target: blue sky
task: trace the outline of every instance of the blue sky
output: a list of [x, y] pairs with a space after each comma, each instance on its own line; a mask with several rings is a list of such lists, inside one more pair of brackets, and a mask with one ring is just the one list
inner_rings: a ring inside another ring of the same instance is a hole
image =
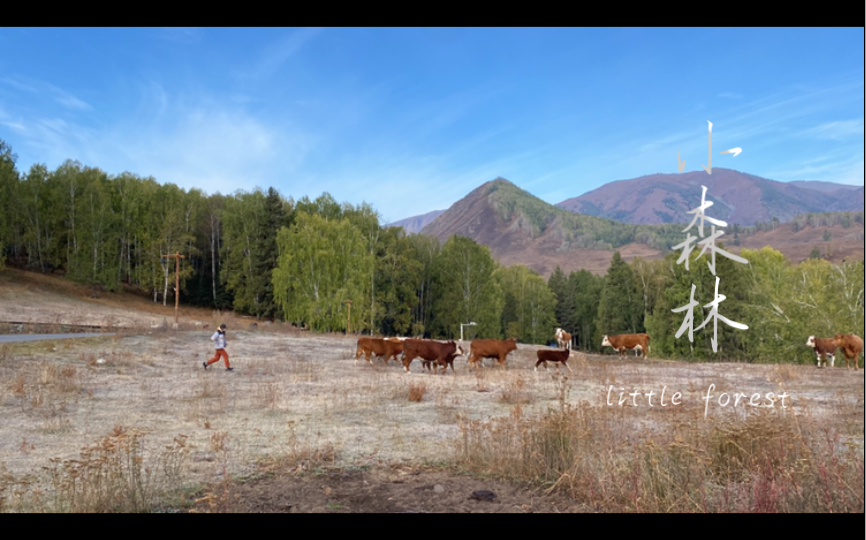
[[[326, 190], [341, 202], [373, 204], [385, 223], [449, 206], [482, 183], [501, 176], [553, 204], [613, 181], [661, 172], [677, 173], [677, 151], [686, 162], [685, 173], [707, 164], [707, 120], [713, 122], [713, 164], [781, 181], [805, 179], [864, 185], [864, 29], [848, 29], [330, 29], [0, 29], [0, 136], [18, 156], [18, 171], [25, 172], [36, 162], [53, 169], [69, 158], [116, 176], [125, 171], [209, 193], [275, 187], [285, 198], [316, 197]], [[735, 157], [718, 153], [736, 146], [744, 151]]]

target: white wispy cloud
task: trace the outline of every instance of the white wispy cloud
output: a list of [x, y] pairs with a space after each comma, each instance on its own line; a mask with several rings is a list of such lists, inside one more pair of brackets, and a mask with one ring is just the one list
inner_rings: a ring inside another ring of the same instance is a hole
[[13, 77], [6, 77], [0, 78], [0, 82], [22, 92], [34, 93], [42, 96], [46, 96], [68, 109], [88, 111], [94, 109], [91, 105], [68, 92], [58, 87], [46, 82], [18, 76]]
[[864, 122], [862, 117], [858, 119], [829, 122], [801, 131], [800, 135], [806, 137], [813, 137], [817, 139], [827, 139], [841, 141], [857, 136], [864, 137]]
[[75, 159], [113, 175], [126, 171], [143, 176], [153, 176], [160, 183], [173, 183], [185, 189], [198, 188], [208, 193], [231, 193], [239, 189], [252, 189], [257, 185], [267, 188], [280, 173], [297, 168], [317, 138], [308, 134], [253, 115], [232, 100], [197, 94], [171, 93], [159, 83], [141, 83], [141, 100], [132, 110], [132, 114], [111, 122], [89, 125], [72, 116], [38, 116], [34, 114], [4, 119], [1, 125], [20, 130], [29, 154], [52, 169], [67, 159]]
[[5, 122], [0, 122], [0, 124], [1, 124], [11, 129], [21, 132], [25, 132], [26, 130], [25, 126], [23, 124], [15, 122], [7, 122], [3, 121]]
[[250, 78], [259, 81], [270, 77], [279, 70], [286, 61], [300, 50], [302, 46], [319, 34], [323, 30], [316, 28], [304, 28], [296, 31], [277, 42], [267, 47], [263, 52], [261, 57], [253, 64], [252, 68], [242, 73], [242, 78]]
[[767, 175], [774, 179], [785, 181], [792, 180], [817, 180], [850, 185], [864, 185], [864, 159], [862, 155], [842, 155], [844, 151], [831, 153], [821, 158], [799, 163], [797, 167], [788, 169], [784, 168], [768, 171]]

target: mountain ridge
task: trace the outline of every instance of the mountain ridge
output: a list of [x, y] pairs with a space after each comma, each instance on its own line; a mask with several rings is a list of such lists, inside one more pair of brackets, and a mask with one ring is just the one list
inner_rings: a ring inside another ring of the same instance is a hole
[[666, 223], [691, 221], [688, 212], [700, 204], [701, 186], [707, 186], [707, 200], [714, 201], [713, 216], [732, 224], [736, 223], [746, 226], [775, 218], [781, 222], [788, 222], [798, 215], [810, 212], [860, 210], [864, 208], [862, 187], [811, 181], [780, 182], [726, 168], [714, 167], [711, 175], [703, 171], [684, 173], [657, 173], [630, 179], [613, 181], [577, 197], [567, 199], [555, 205], [574, 212], [631, 223]]
[[[682, 222], [655, 224], [639, 224], [620, 222], [611, 219], [580, 214], [549, 204], [502, 177], [481, 184], [420, 230], [422, 235], [435, 236], [443, 243], [452, 235], [466, 236], [489, 248], [492, 256], [505, 265], [522, 264], [547, 277], [557, 265], [567, 272], [585, 268], [597, 274], [605, 274], [615, 249], [628, 261], [638, 256], [649, 260], [661, 258], [676, 244], [684, 239], [683, 231], [692, 216]], [[862, 258], [862, 213], [852, 228], [850, 216], [844, 229], [831, 233], [835, 240], [821, 244], [829, 257], [834, 255]], [[773, 241], [796, 245], [791, 258], [797, 262], [805, 259], [822, 237], [798, 232], [801, 227], [792, 231], [789, 240], [778, 231], [772, 234]], [[730, 223], [724, 243], [734, 253], [741, 248], [729, 245], [737, 241], [735, 231], [743, 232], [743, 247], [762, 247], [762, 235], [770, 233], [756, 230], [747, 234], [741, 226]], [[712, 196], [708, 189], [707, 199], [717, 202], [707, 213], [713, 217], [731, 214], [731, 206]], [[701, 189], [699, 184], [687, 197], [694, 200], [692, 208], [699, 206]], [[779, 229], [777, 220], [771, 228], [775, 231]]]

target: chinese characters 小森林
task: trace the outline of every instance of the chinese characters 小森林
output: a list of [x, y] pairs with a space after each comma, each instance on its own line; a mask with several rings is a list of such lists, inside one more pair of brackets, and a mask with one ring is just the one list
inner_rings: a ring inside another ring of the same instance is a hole
[[[689, 271], [689, 255], [696, 246], [692, 243], [702, 237], [696, 245], [703, 246], [697, 258], [701, 258], [709, 249], [710, 253], [708, 264], [709, 269], [716, 278], [714, 300], [702, 307], [710, 308], [710, 314], [701, 325], [695, 329], [693, 308], [699, 304], [694, 298], [695, 285], [692, 284], [689, 303], [671, 311], [675, 313], [686, 311], [685, 319], [675, 335], [677, 339], [688, 329], [689, 342], [693, 342], [693, 334], [695, 330], [700, 330], [712, 320], [714, 332], [711, 342], [714, 354], [718, 350], [717, 331], [718, 319], [732, 327], [743, 330], [749, 329], [747, 325], [731, 320], [719, 314], [719, 304], [726, 299], [726, 295], [720, 295], [718, 291], [720, 278], [716, 276], [715, 267], [715, 257], [716, 253], [743, 264], [748, 264], [747, 260], [716, 246], [715, 241], [725, 232], [716, 230], [716, 226], [721, 228], [727, 226], [726, 222], [707, 216], [704, 211], [713, 205], [713, 201], [706, 201], [707, 188], [702, 185], [701, 205], [688, 213], [695, 214], [691, 222], [682, 232], [688, 233], [685, 241], [672, 247], [674, 250], [682, 248], [682, 253], [677, 261], [678, 265], [685, 261], [685, 269]], [[710, 149], [709, 167], [703, 166], [707, 173], [711, 175], [711, 145], [712, 123], [709, 123]], [[711, 228], [710, 235], [704, 239], [704, 221], [710, 223]], [[687, 232], [698, 222], [698, 238]], [[741, 148], [735, 148], [721, 153], [731, 153], [735, 156], [741, 152]], [[685, 162], [679, 160], [679, 153], [678, 158], [681, 173]]]

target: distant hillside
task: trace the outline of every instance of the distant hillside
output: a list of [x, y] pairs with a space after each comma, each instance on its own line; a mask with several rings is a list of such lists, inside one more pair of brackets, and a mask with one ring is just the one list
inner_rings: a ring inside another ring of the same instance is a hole
[[863, 188], [823, 182], [803, 181], [785, 183], [715, 166], [711, 175], [703, 171], [678, 174], [655, 174], [629, 180], [614, 181], [580, 196], [560, 202], [557, 206], [581, 214], [640, 224], [681, 222], [688, 223], [693, 216], [686, 213], [700, 205], [701, 185], [708, 187], [707, 198], [715, 203], [707, 214], [732, 224], [748, 225], [777, 218], [781, 222], [786, 222], [803, 213], [864, 209]]
[[787, 223], [762, 223], [755, 227], [746, 228], [739, 237], [739, 245], [732, 244], [733, 234], [730, 229], [725, 230], [726, 247], [736, 254], [743, 248], [754, 249], [770, 246], [786, 255], [795, 264], [802, 262], [809, 258], [816, 247], [820, 251], [821, 257], [837, 264], [845, 260], [851, 261], [864, 260], [864, 212], [833, 212], [829, 213], [802, 215]]
[[[683, 239], [686, 222], [660, 225], [637, 225], [576, 214], [546, 203], [504, 179], [499, 178], [482, 185], [457, 202], [422, 230], [422, 234], [438, 237], [443, 242], [453, 234], [465, 236], [489, 247], [493, 256], [506, 266], [521, 264], [538, 271], [546, 279], [558, 265], [567, 273], [584, 269], [600, 275], [607, 271], [614, 250], [618, 250], [627, 262], [638, 256], [648, 260], [661, 258]], [[744, 248], [755, 249], [769, 245], [785, 254], [795, 263], [805, 260], [816, 245], [829, 260], [838, 263], [844, 258], [863, 260], [863, 212], [816, 214], [812, 217], [800, 216], [794, 222], [782, 225], [769, 221], [754, 227], [728, 226], [723, 239], [725, 245], [735, 253]], [[741, 233], [736, 239], [740, 245], [735, 247], [735, 230]], [[829, 231], [830, 240], [825, 240], [825, 231]]]
[[489, 247], [492, 255], [504, 264], [523, 264], [546, 276], [558, 265], [567, 271], [585, 268], [597, 273], [606, 272], [613, 249], [619, 249], [627, 259], [637, 255], [653, 258], [662, 256], [662, 252], [680, 241], [682, 225], [636, 225], [576, 214], [550, 205], [504, 179], [498, 178], [475, 189], [422, 230], [422, 234], [436, 236], [443, 242], [453, 234], [465, 236]]
[[445, 210], [435, 210], [422, 215], [410, 217], [402, 220], [396, 221], [388, 225], [391, 227], [403, 227], [406, 233], [409, 234], [419, 233], [423, 228], [445, 212]]

